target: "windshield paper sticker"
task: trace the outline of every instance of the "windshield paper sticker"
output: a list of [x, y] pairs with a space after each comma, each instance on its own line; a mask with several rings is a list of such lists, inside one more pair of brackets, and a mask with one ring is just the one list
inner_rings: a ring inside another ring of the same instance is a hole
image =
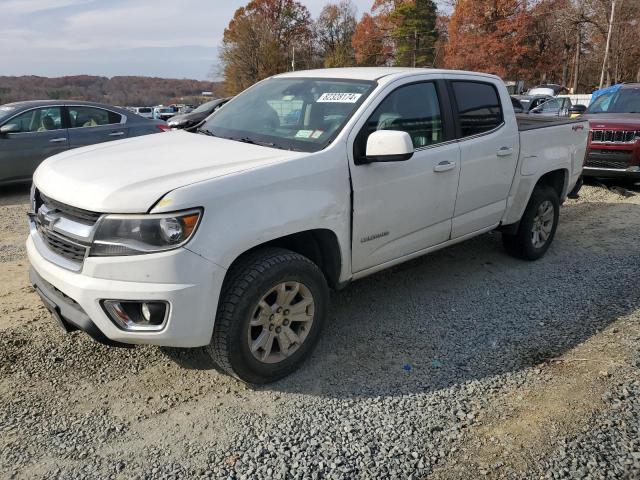
[[362, 95], [357, 93], [323, 93], [316, 102], [319, 103], [356, 103]]
[[308, 138], [312, 135], [313, 131], [314, 130], [300, 130], [296, 133], [295, 138]]

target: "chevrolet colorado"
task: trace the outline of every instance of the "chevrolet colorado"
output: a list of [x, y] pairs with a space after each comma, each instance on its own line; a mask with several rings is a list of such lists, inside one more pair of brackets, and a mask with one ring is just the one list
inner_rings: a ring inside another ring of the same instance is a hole
[[542, 256], [550, 246], [557, 228], [560, 204], [581, 175], [587, 141], [587, 122], [515, 115], [505, 84], [497, 76], [459, 71], [393, 68], [346, 68], [287, 73], [263, 80], [239, 95], [205, 122], [197, 135], [180, 131], [72, 150], [47, 159], [35, 172], [27, 249], [31, 264], [30, 279], [44, 302], [65, 330], [82, 329], [99, 341], [112, 345], [145, 344], [205, 348], [222, 369], [245, 382], [264, 384], [292, 372], [311, 351], [327, 318], [328, 290], [405, 261], [498, 228], [508, 253], [532, 261]]

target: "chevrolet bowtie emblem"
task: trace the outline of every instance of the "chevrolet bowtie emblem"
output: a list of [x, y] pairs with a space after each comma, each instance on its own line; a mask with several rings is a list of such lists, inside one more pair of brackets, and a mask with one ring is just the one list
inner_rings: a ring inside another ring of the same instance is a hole
[[60, 218], [55, 216], [51, 215], [50, 210], [44, 212], [42, 208], [37, 213], [38, 222], [42, 228], [49, 229], [47, 230], [52, 230], [54, 225]]

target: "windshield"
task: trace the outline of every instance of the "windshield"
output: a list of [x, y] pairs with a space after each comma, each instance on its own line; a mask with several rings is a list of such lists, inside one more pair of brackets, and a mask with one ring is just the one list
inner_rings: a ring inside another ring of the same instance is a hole
[[212, 100], [214, 101], [207, 102], [201, 105], [192, 111], [192, 113], [203, 113], [209, 110], [219, 103], [221, 101], [217, 100]]
[[590, 114], [605, 113], [640, 113], [640, 87], [635, 88], [623, 88], [613, 92], [606, 93], [598, 97], [588, 108], [586, 113]]
[[280, 78], [263, 81], [242, 93], [206, 121], [201, 131], [215, 136], [284, 149], [311, 152], [319, 151], [331, 142], [340, 131], [351, 116], [375, 87], [376, 82], [317, 78]]

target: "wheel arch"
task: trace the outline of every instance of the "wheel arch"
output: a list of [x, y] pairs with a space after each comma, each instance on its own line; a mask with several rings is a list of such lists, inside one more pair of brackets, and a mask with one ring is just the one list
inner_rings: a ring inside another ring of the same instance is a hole
[[277, 247], [290, 250], [306, 257], [318, 266], [324, 275], [330, 287], [336, 289], [341, 287], [340, 277], [343, 264], [341, 247], [337, 235], [330, 229], [312, 229], [282, 236], [254, 246], [237, 256], [232, 262], [228, 270], [229, 271], [245, 257], [261, 249], [268, 247]]
[[561, 204], [566, 197], [569, 179], [569, 171], [565, 168], [558, 168], [542, 174], [533, 184], [533, 180], [529, 183], [521, 184], [517, 197], [519, 198], [516, 203], [517, 207], [512, 206], [509, 213], [511, 220], [504, 223], [497, 229], [503, 233], [512, 234], [518, 230], [521, 218], [527, 206], [536, 187], [543, 185], [551, 186], [557, 193]]
[[540, 185], [546, 185], [552, 187], [556, 191], [561, 202], [566, 197], [569, 178], [569, 171], [563, 168], [550, 171], [541, 176], [535, 184], [534, 188]]

